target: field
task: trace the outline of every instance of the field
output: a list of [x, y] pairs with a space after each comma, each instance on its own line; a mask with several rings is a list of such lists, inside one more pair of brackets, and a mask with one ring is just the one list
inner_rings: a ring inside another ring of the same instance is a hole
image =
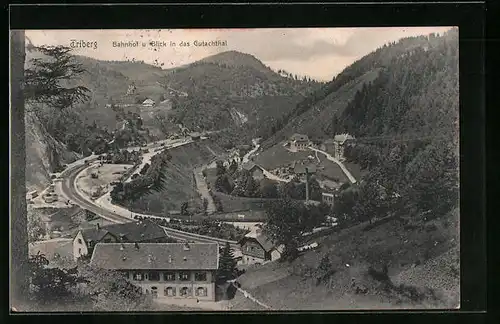
[[335, 182], [340, 183], [344, 183], [349, 182], [349, 180], [340, 167], [335, 163], [329, 160], [322, 154], [317, 154], [321, 162], [318, 169], [318, 176], [320, 179], [324, 178], [329, 179]]
[[[315, 241], [319, 243], [319, 249], [305, 253], [292, 263], [273, 262], [257, 268], [250, 268], [237, 281], [256, 298], [278, 310], [319, 310], [377, 308], [402, 308], [457, 307], [459, 302], [458, 252], [458, 217], [449, 215], [447, 219], [437, 220], [427, 222], [421, 221], [405, 224], [395, 219], [371, 228], [364, 224], [358, 225]], [[385, 290], [382, 282], [370, 273], [369, 268], [380, 266], [380, 261], [388, 265], [389, 289]], [[328, 254], [330, 275], [324, 278], [317, 265]], [[353, 279], [358, 287], [363, 287], [367, 290], [358, 294], [352, 286]]]
[[364, 175], [368, 173], [368, 171], [366, 170], [361, 170], [361, 168], [358, 164], [351, 162], [346, 162], [348, 161], [342, 163], [345, 165], [345, 166], [356, 180], [357, 180], [361, 179]]
[[[118, 181], [124, 172], [131, 167], [131, 165], [121, 164], [104, 164], [101, 166], [95, 165], [83, 171], [77, 179], [77, 185], [83, 192], [89, 196], [98, 188], [103, 188], [103, 193], [111, 189], [110, 184], [115, 181]], [[94, 173], [97, 174], [98, 178], [93, 178], [90, 176]]]
[[285, 149], [282, 145], [282, 143], [279, 143], [264, 151], [259, 153], [254, 159], [254, 162], [269, 171], [277, 168], [283, 166], [287, 166], [296, 161], [307, 159], [309, 155], [315, 155], [310, 151], [301, 151], [293, 153]]
[[200, 142], [196, 142], [170, 149], [169, 152], [172, 157], [172, 159], [166, 163], [163, 170], [164, 180], [164, 188], [159, 191], [154, 191], [133, 202], [131, 206], [133, 210], [139, 212], [162, 213], [173, 210], [179, 211], [183, 202], [188, 202], [188, 209], [194, 212], [201, 211], [202, 206], [201, 201], [201, 197], [197, 191], [193, 171], [193, 169], [209, 162], [223, 152], [216, 143], [209, 140], [205, 140]]

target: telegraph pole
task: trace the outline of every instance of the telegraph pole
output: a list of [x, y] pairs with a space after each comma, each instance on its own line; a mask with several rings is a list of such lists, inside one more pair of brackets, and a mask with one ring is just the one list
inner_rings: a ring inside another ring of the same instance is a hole
[[309, 200], [309, 171], [307, 167], [305, 168], [306, 182], [306, 204]]

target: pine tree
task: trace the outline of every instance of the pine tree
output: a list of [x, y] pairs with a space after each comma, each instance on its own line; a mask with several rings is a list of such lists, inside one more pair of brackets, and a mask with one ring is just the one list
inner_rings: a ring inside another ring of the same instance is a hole
[[218, 278], [220, 279], [229, 280], [235, 277], [234, 275], [237, 263], [234, 256], [234, 252], [232, 248], [227, 241], [220, 257], [220, 260], [218, 272]]

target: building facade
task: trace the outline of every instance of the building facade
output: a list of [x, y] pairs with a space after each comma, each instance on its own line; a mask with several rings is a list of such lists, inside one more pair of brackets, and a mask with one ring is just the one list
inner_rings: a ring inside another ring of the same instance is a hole
[[328, 204], [326, 205], [333, 206], [334, 204], [334, 194], [330, 193], [323, 192], [322, 195], [322, 202]]
[[339, 160], [343, 160], [344, 156], [345, 146], [347, 142], [354, 139], [355, 138], [348, 134], [339, 134], [341, 135], [336, 135], [334, 138], [334, 145], [333, 149], [334, 153], [334, 157]]
[[239, 243], [241, 247], [242, 258], [240, 262], [242, 265], [263, 264], [268, 262], [277, 260], [281, 257], [282, 251], [282, 247], [276, 247], [271, 241], [268, 237], [259, 233], [255, 236], [245, 236]]
[[91, 265], [104, 269], [120, 271], [125, 274], [129, 281], [142, 289], [143, 293], [150, 295], [154, 298], [182, 298], [215, 301], [215, 286], [216, 274], [219, 264], [219, 247], [217, 243], [128, 243], [104, 244], [100, 243], [96, 245], [91, 261]]
[[295, 151], [303, 151], [308, 149], [308, 147], [311, 143], [307, 135], [299, 134], [294, 134], [290, 139], [290, 150]]

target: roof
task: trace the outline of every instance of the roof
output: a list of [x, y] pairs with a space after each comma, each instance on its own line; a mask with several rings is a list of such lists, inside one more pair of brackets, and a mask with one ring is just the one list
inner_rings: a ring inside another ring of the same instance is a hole
[[153, 100], [148, 98], [149, 99], [147, 99], [141, 104], [153, 104], [156, 102]]
[[[137, 243], [137, 248], [135, 243], [108, 243], [106, 244], [98, 243], [95, 248], [91, 260], [91, 264], [104, 269], [113, 270], [144, 270], [148, 269], [169, 270], [214, 270], [218, 269], [219, 257], [219, 248], [217, 243]], [[188, 251], [184, 248], [188, 246]]]
[[309, 139], [307, 135], [306, 135], [295, 133], [295, 134], [291, 136], [291, 140], [294, 141], [308, 141]]
[[341, 134], [339, 135], [335, 135], [334, 140], [334, 141], [339, 142], [342, 144], [346, 141], [355, 138], [348, 134]]
[[108, 233], [118, 237], [122, 235], [132, 242], [150, 240], [165, 237], [166, 235], [162, 227], [148, 220], [142, 220], [142, 221], [119, 224], [114, 224], [103, 226], [98, 229], [94, 227], [94, 228], [85, 229], [81, 231], [83, 236], [86, 241], [92, 240], [93, 241], [99, 241]]
[[240, 241], [240, 244], [244, 244], [244, 242], [248, 240], [252, 240], [257, 241], [258, 244], [262, 246], [263, 249], [267, 252], [269, 252], [276, 248], [275, 244], [272, 241], [269, 237], [264, 234], [260, 234], [256, 236], [247, 236], [243, 237]]
[[244, 169], [250, 171], [256, 167], [260, 169], [262, 169], [262, 168], [253, 162], [249, 161], [249, 162], [243, 164], [242, 167]]
[[305, 173], [305, 169], [307, 166], [309, 173], [316, 173], [317, 169], [315, 165], [313, 164], [312, 164], [305, 166], [302, 164], [296, 164], [294, 167], [294, 173], [299, 174]]

